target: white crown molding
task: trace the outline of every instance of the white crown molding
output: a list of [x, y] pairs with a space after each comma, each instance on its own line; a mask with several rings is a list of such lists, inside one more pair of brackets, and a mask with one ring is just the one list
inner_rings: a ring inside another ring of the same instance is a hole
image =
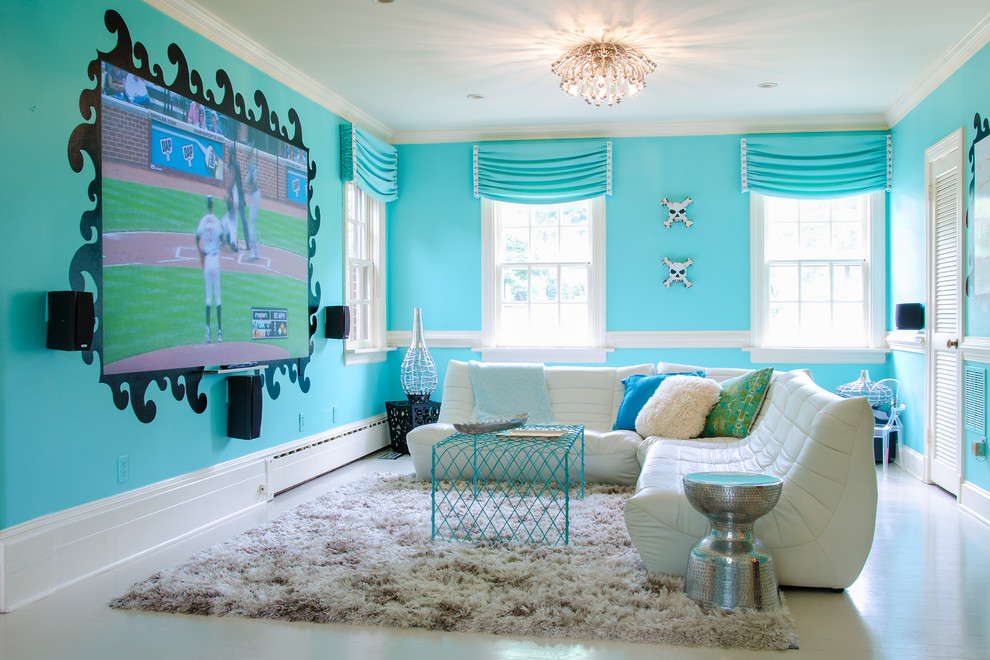
[[449, 130], [393, 131], [391, 140], [393, 144], [443, 143], [508, 140], [641, 137], [701, 135], [725, 135], [755, 133], [853, 131], [872, 130], [886, 130], [890, 127], [884, 115], [866, 115], [844, 116], [829, 116], [790, 117], [632, 123], [616, 124], [555, 125], [457, 129]]
[[[211, 12], [188, 0], [142, 0], [148, 5], [170, 17], [249, 64], [324, 107], [343, 119], [358, 125], [386, 141], [391, 140], [392, 130], [386, 125], [289, 64], [276, 54], [264, 48]], [[204, 76], [207, 81], [211, 76]]]
[[990, 41], [990, 12], [987, 12], [964, 36], [940, 55], [887, 110], [885, 117], [889, 125], [893, 127], [927, 96], [946, 80], [978, 51]]

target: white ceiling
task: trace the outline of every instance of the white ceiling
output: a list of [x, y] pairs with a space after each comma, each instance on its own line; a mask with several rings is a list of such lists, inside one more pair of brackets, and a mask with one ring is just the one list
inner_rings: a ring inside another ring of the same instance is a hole
[[[176, 17], [209, 36], [221, 33], [248, 38], [263, 70], [285, 71], [322, 89], [325, 96], [342, 99], [345, 116], [397, 141], [416, 141], [429, 133], [502, 136], [570, 132], [620, 135], [628, 125], [735, 122], [864, 126], [889, 123], [892, 115], [962, 40], [985, 42], [983, 20], [990, 9], [990, 0], [399, 0], [387, 4], [369, 0], [145, 0]], [[635, 46], [657, 63], [644, 91], [610, 108], [590, 106], [561, 92], [550, 64], [569, 47], [604, 38]], [[760, 89], [758, 82], [777, 82], [776, 89]], [[484, 94], [484, 100], [468, 100], [467, 94]]]

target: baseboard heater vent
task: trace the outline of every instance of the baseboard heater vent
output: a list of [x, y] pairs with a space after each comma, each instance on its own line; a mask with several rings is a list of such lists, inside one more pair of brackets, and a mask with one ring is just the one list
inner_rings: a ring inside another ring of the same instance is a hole
[[363, 457], [388, 445], [389, 439], [387, 419], [383, 416], [350, 428], [346, 427], [325, 437], [304, 444], [274, 455], [266, 462], [268, 486], [266, 490], [273, 496], [306, 482]]

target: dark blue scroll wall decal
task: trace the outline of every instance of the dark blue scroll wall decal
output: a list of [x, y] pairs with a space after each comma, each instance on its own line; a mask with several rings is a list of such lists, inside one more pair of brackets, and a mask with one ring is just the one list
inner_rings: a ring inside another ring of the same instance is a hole
[[[101, 382], [109, 385], [117, 409], [124, 410], [129, 403], [138, 419], [145, 424], [155, 419], [156, 404], [146, 399], [147, 388], [154, 382], [162, 392], [170, 385], [173, 396], [178, 402], [185, 398], [194, 412], [201, 413], [207, 409], [207, 396], [198, 390], [204, 373], [201, 367], [118, 374], [102, 374], [103, 356], [102, 194], [101, 115], [101, 61], [132, 73], [265, 133], [277, 137], [305, 151], [299, 118], [295, 109], [289, 108], [288, 119], [293, 128], [293, 136], [280, 122], [276, 113], [269, 110], [267, 99], [259, 89], [253, 96], [258, 110], [247, 108], [242, 94], [234, 92], [230, 78], [224, 70], [217, 70], [215, 78], [223, 97], [218, 100], [212, 90], [206, 90], [200, 72], [190, 69], [182, 50], [174, 43], [168, 47], [168, 59], [177, 68], [174, 81], [166, 83], [161, 65], [150, 65], [148, 51], [141, 42], [133, 43], [124, 19], [114, 9], [105, 12], [105, 25], [110, 32], [117, 35], [117, 45], [109, 52], [102, 52], [88, 65], [88, 76], [96, 85], [80, 93], [80, 111], [84, 121], [73, 130], [68, 143], [68, 160], [73, 171], [79, 173], [84, 169], [84, 152], [95, 165], [95, 177], [89, 186], [89, 198], [96, 206], [81, 215], [80, 232], [85, 242], [74, 255], [68, 272], [72, 290], [85, 291], [87, 273], [96, 284], [95, 309], [97, 324], [91, 350], [82, 352], [84, 363], [92, 364], [95, 352], [101, 356]], [[304, 372], [311, 358], [266, 361], [265, 380], [268, 393], [273, 400], [279, 396], [282, 386], [275, 381], [276, 373], [286, 374], [305, 393], [309, 391], [310, 381]], [[319, 308], [321, 294], [319, 282], [314, 282], [312, 259], [315, 253], [315, 237], [320, 225], [320, 208], [307, 205], [308, 211], [309, 351], [311, 356], [315, 331], [314, 310]], [[312, 196], [316, 165], [310, 160], [307, 176], [308, 197]]]

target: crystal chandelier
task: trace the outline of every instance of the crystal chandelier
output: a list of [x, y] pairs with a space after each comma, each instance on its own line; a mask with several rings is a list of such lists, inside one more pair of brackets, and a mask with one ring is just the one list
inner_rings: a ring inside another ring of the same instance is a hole
[[604, 102], [609, 106], [619, 102], [626, 93], [634, 95], [646, 87], [645, 76], [656, 68], [656, 64], [637, 49], [614, 43], [593, 43], [576, 47], [564, 54], [552, 64], [552, 71], [561, 77], [561, 89], [572, 96], [581, 95], [587, 103], [599, 106]]

